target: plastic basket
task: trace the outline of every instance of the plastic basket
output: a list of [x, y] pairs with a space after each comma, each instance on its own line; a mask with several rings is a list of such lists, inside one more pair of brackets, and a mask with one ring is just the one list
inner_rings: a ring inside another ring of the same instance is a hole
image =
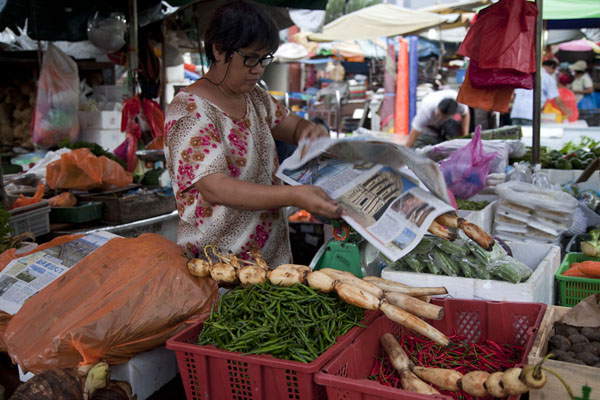
[[87, 202], [89, 203], [80, 204], [73, 207], [51, 207], [50, 218], [51, 222], [80, 223], [93, 221], [101, 218], [103, 203], [101, 202]]
[[[432, 299], [432, 303], [445, 307], [445, 318], [440, 321], [427, 321], [445, 334], [460, 334], [473, 342], [482, 342], [489, 339], [501, 344], [511, 344], [525, 346], [520, 364], [525, 362], [534, 342], [535, 334], [541, 323], [547, 306], [541, 303], [528, 303], [451, 299]], [[449, 396], [439, 395], [425, 395], [385, 386], [367, 379], [376, 357], [380, 355], [382, 350], [380, 342], [381, 335], [392, 332], [398, 338], [404, 328], [382, 315], [359, 335], [355, 341], [330, 361], [315, 377], [316, 382], [325, 386], [329, 400], [414, 399], [442, 399], [449, 400]]]
[[589, 256], [582, 253], [567, 253], [557, 271], [555, 277], [559, 284], [560, 296], [560, 305], [570, 307], [577, 305], [580, 301], [593, 294], [600, 293], [600, 279], [563, 276], [562, 274], [574, 263], [590, 260], [599, 261], [600, 259]]
[[[218, 349], [216, 346], [201, 346], [194, 344], [202, 329], [203, 323], [193, 325], [166, 341], [166, 348], [175, 351], [181, 377], [188, 400], [235, 400], [267, 399], [278, 400], [288, 399], [309, 400], [327, 400], [325, 389], [314, 382], [314, 375], [333, 357], [349, 345], [365, 328], [354, 327], [345, 335], [337, 338], [337, 342], [310, 364], [276, 358], [266, 355], [248, 355]], [[381, 314], [378, 312], [366, 311], [362, 323], [367, 326]]]
[[[13, 230], [13, 235], [15, 236], [26, 232], [30, 232], [36, 237], [50, 232], [50, 224], [49, 219], [50, 207], [46, 199], [33, 205], [22, 207], [9, 211], [10, 215], [9, 224]], [[26, 208], [31, 207], [30, 210]]]

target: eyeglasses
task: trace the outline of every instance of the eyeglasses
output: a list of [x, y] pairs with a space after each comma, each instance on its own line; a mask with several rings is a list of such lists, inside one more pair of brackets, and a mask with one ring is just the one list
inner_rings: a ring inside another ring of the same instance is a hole
[[235, 50], [236, 54], [237, 53], [244, 58], [244, 65], [248, 67], [254, 67], [259, 64], [260, 64], [262, 68], [266, 67], [273, 61], [274, 57], [272, 54], [268, 54], [265, 56], [261, 58], [254, 56], [248, 56], [244, 54], [240, 51], [239, 50]]

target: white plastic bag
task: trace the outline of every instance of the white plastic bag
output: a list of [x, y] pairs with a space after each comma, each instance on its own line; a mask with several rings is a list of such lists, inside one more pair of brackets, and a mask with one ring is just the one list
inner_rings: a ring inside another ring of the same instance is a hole
[[76, 62], [50, 42], [43, 61], [37, 92], [33, 130], [33, 140], [36, 145], [45, 148], [56, 146], [65, 139], [76, 140], [79, 127], [78, 121], [79, 83], [78, 69]]

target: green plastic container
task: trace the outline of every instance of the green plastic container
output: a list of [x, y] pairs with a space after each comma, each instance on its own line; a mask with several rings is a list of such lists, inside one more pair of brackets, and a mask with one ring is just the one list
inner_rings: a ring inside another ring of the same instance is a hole
[[318, 270], [322, 268], [330, 268], [353, 273], [357, 277], [362, 278], [361, 263], [359, 250], [359, 246], [354, 243], [346, 241], [344, 242], [331, 239], [326, 246], [325, 251], [319, 259], [314, 267], [314, 270]]
[[102, 215], [102, 210], [103, 202], [86, 202], [73, 207], [52, 207], [50, 213], [50, 221], [54, 223], [81, 223], [88, 222], [100, 219]]
[[577, 305], [580, 301], [593, 294], [600, 293], [600, 279], [596, 279], [564, 276], [562, 274], [574, 263], [591, 260], [600, 261], [600, 259], [586, 255], [582, 253], [567, 253], [557, 271], [555, 277], [559, 285], [560, 295], [560, 305], [570, 307]]

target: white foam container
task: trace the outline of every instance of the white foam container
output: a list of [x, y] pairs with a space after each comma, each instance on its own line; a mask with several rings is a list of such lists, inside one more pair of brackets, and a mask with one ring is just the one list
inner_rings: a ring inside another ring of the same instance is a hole
[[489, 203], [486, 207], [481, 210], [476, 211], [462, 210], [458, 210], [458, 216], [468, 221], [479, 226], [487, 232], [491, 234], [496, 213], [497, 201], [498, 196], [492, 195], [482, 195], [478, 194], [468, 199], [470, 200], [477, 201], [488, 201]]
[[555, 299], [554, 288], [554, 275], [560, 264], [560, 247], [549, 244], [527, 244], [515, 242], [507, 242], [511, 249], [514, 257], [532, 269], [533, 273], [526, 282], [515, 284], [508, 282], [496, 280], [487, 280], [412, 272], [396, 271], [389, 266], [382, 270], [381, 277], [392, 281], [418, 287], [437, 286], [444, 286], [448, 290], [448, 294], [454, 298], [522, 302], [537, 302], [552, 305]]

